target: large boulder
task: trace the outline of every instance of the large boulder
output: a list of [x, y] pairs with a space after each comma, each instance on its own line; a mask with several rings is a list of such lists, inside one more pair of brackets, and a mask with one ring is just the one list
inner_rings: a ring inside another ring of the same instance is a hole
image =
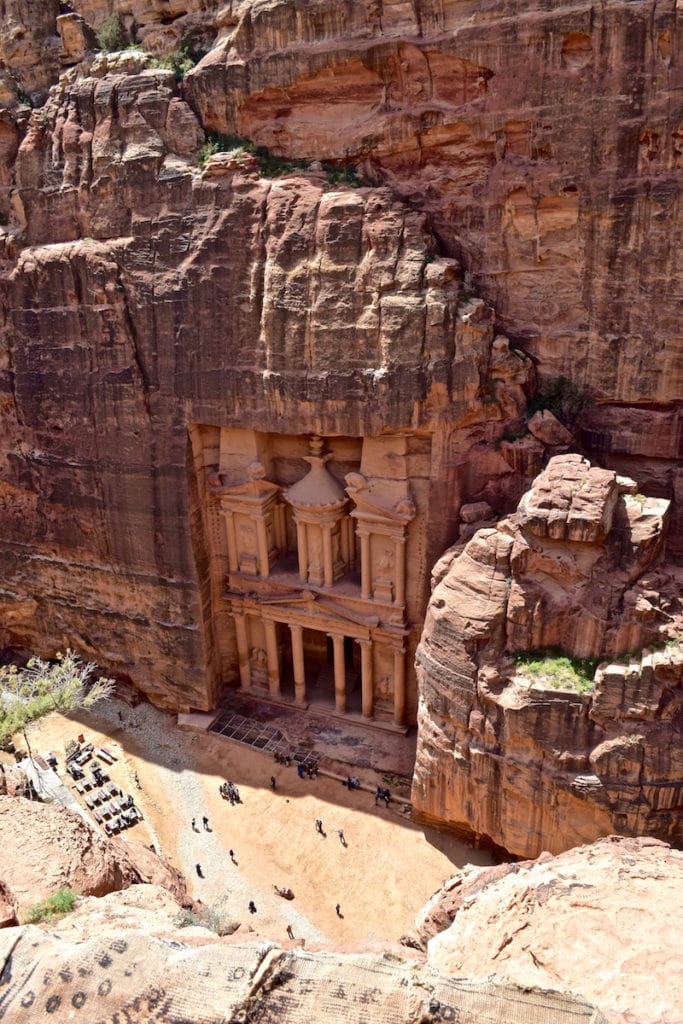
[[[536, 856], [545, 848], [554, 853], [611, 832], [651, 835], [674, 842], [683, 841], [681, 780], [683, 771], [679, 724], [683, 699], [683, 647], [676, 642], [683, 630], [680, 569], [662, 561], [669, 502], [639, 495], [636, 484], [575, 454], [554, 457], [520, 501], [516, 513], [478, 532], [448, 564], [433, 592], [416, 657], [420, 698], [418, 743], [412, 802], [417, 817], [471, 831], [519, 856]], [[515, 668], [512, 654], [558, 648], [581, 658], [607, 659], [593, 681], [587, 676], [583, 693], [542, 674], [533, 680]]]
[[[458, 875], [434, 898], [422, 914], [419, 926], [423, 941], [428, 939], [428, 963], [445, 975], [486, 978], [494, 974], [528, 987], [556, 985], [598, 1005], [611, 1024], [667, 1024], [679, 1020], [683, 999], [683, 963], [680, 940], [680, 922], [683, 917], [683, 853], [655, 840], [610, 837], [553, 858], [546, 854], [537, 861], [472, 870], [463, 877]], [[436, 934], [446, 916], [452, 923]]]

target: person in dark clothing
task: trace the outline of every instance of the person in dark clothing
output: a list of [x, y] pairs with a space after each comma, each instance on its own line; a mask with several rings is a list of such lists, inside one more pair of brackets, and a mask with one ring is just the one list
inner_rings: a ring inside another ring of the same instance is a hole
[[254, 915], [257, 911], [257, 909], [253, 900], [251, 900], [248, 905], [249, 912]]
[[209, 820], [205, 815], [202, 820], [203, 822], [204, 829], [209, 832], [213, 831], [212, 830], [209, 824]]
[[335, 908], [337, 916], [342, 919], [344, 915], [341, 912], [341, 908], [339, 903], [337, 903]]
[[200, 864], [198, 862], [195, 866], [196, 872], [198, 877], [203, 879], [204, 875]]
[[196, 825], [196, 820], [197, 819], [193, 818], [191, 824], [192, 830], [195, 832], [199, 832], [199, 830]]
[[274, 776], [271, 776], [270, 779], [271, 788], [274, 792], [276, 789], [276, 780]]
[[295, 936], [291, 925], [288, 925], [286, 931], [287, 929], [287, 934], [290, 940], [293, 940]]

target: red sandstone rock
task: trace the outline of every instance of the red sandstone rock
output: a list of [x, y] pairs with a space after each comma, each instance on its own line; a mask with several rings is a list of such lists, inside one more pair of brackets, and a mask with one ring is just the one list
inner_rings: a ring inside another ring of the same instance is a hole
[[12, 927], [18, 924], [17, 911], [17, 901], [9, 888], [4, 881], [0, 879], [0, 928]]
[[606, 666], [598, 672], [594, 695], [558, 691], [515, 675], [509, 654], [557, 646], [583, 657], [610, 657], [678, 637], [683, 621], [679, 569], [660, 563], [667, 503], [627, 493], [633, 489], [612, 472], [594, 468], [577, 454], [555, 457], [520, 502], [518, 511], [492, 528], [481, 529], [451, 562], [432, 596], [417, 659], [421, 699], [413, 803], [417, 816], [469, 829], [518, 855], [535, 855], [545, 848], [557, 853], [580, 840], [590, 841], [611, 831], [654, 835], [676, 842], [682, 839], [679, 789], [683, 766], [675, 725], [683, 699], [683, 656], [674, 643], [651, 657], [645, 649], [629, 666]]
[[528, 420], [528, 428], [532, 435], [545, 445], [551, 447], [562, 446], [566, 447], [573, 444], [573, 437], [570, 431], [548, 410], [539, 410]]
[[[462, 880], [457, 876], [433, 899], [420, 927], [423, 939], [440, 931], [429, 943], [429, 965], [452, 976], [472, 975], [483, 978], [495, 973], [527, 986], [556, 985], [575, 992], [597, 1005], [611, 1024], [666, 1024], [679, 1018], [683, 997], [679, 924], [683, 910], [683, 854], [651, 839], [629, 839], [613, 837], [553, 857], [543, 856], [538, 861], [476, 870]], [[444, 931], [442, 915], [453, 921]]]
[[69, 887], [79, 894], [100, 896], [139, 882], [152, 880], [168, 888], [174, 897], [186, 902], [184, 882], [179, 874], [150, 851], [140, 851], [139, 844], [110, 840], [102, 836], [75, 814], [55, 804], [41, 804], [23, 799], [0, 796], [0, 846], [4, 851], [2, 867], [4, 879], [19, 903], [25, 907], [44, 899], [62, 887]]

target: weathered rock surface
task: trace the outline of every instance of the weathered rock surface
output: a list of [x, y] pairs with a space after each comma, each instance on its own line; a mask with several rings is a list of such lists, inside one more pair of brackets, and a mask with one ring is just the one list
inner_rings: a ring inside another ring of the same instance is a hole
[[479, 288], [496, 306], [503, 328], [523, 339], [545, 375], [562, 373], [591, 387], [605, 401], [648, 405], [674, 402], [682, 393], [676, 252], [680, 249], [681, 218], [678, 209], [683, 151], [683, 128], [669, 98], [681, 84], [679, 16], [672, 6], [649, 0], [613, 3], [599, 9], [586, 1], [568, 9], [526, 0], [475, 6], [455, 2], [378, 5], [353, 3], [342, 8], [333, 0], [298, 7], [284, 0], [253, 0], [236, 8], [238, 24], [187, 78], [187, 93], [207, 129], [243, 134], [285, 156], [351, 160], [431, 216], [446, 252], [463, 260]]
[[0, 928], [12, 927], [18, 924], [17, 911], [17, 901], [6, 883], [0, 878]]
[[136, 842], [107, 839], [85, 823], [79, 816], [57, 805], [41, 804], [23, 799], [0, 796], [0, 847], [4, 851], [2, 859], [2, 879], [22, 907], [41, 901], [62, 887], [69, 887], [79, 894], [98, 896], [141, 882], [163, 886], [177, 902], [188, 902], [184, 881], [178, 872], [156, 855]]
[[450, 979], [394, 953], [347, 954], [327, 951], [282, 950], [265, 941], [206, 940], [209, 934], [202, 929], [169, 929], [158, 937], [149, 911], [143, 930], [122, 928], [119, 913], [109, 923], [95, 912], [96, 931], [78, 929], [72, 938], [67, 919], [49, 933], [34, 927], [0, 930], [0, 958], [9, 965], [0, 979], [0, 1005], [16, 1024], [34, 1022], [38, 1013], [59, 1024], [76, 1019], [75, 1011], [84, 1009], [90, 1021], [121, 1018], [136, 1024], [161, 1019], [200, 1024], [222, 1024], [227, 1020], [276, 1021], [280, 1024], [302, 1024], [313, 1019], [350, 1024], [420, 1024], [427, 1021], [457, 1020], [464, 1024], [506, 1020], [511, 999], [530, 1024], [605, 1024], [605, 1016], [584, 1000], [569, 993], [524, 989], [503, 983]]
[[428, 945], [428, 964], [450, 976], [489, 977], [493, 974], [530, 986], [559, 985], [598, 1005], [610, 1024], [666, 1024], [680, 1020], [683, 1003], [683, 958], [679, 938], [679, 923], [683, 914], [683, 853], [654, 840], [611, 837], [553, 858], [545, 854], [537, 861], [470, 870], [450, 881], [429, 903], [418, 922], [418, 934]]
[[[556, 456], [519, 503], [518, 511], [492, 528], [481, 529], [449, 564], [433, 593], [417, 658], [420, 699], [418, 748], [412, 799], [418, 816], [466, 827], [518, 855], [535, 856], [543, 849], [556, 852], [611, 832], [652, 835], [678, 843], [683, 841], [683, 757], [680, 739], [683, 702], [683, 649], [672, 641], [681, 636], [681, 572], [660, 562], [667, 502], [631, 493], [637, 486], [574, 455]], [[613, 658], [669, 639], [672, 645], [598, 670], [594, 693], [572, 693], [516, 675], [510, 654], [556, 647], [582, 657]]]

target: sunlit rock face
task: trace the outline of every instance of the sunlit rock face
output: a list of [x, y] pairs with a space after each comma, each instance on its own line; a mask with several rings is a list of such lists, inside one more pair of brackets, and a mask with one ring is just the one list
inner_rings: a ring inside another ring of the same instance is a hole
[[[636, 483], [594, 466], [578, 455], [555, 456], [520, 501], [516, 513], [479, 532], [450, 561], [432, 595], [417, 658], [420, 698], [418, 748], [412, 799], [418, 816], [470, 830], [520, 856], [535, 856], [543, 850], [556, 852], [614, 831], [681, 842], [681, 749], [679, 740], [683, 697], [683, 652], [677, 640], [681, 634], [680, 570], [663, 561], [662, 545], [669, 503], [638, 494]], [[598, 670], [594, 692], [572, 692], [565, 686], [553, 689], [553, 677], [529, 679], [515, 667], [511, 654], [557, 648], [583, 658], [622, 658], [623, 664], [605, 664]]]

